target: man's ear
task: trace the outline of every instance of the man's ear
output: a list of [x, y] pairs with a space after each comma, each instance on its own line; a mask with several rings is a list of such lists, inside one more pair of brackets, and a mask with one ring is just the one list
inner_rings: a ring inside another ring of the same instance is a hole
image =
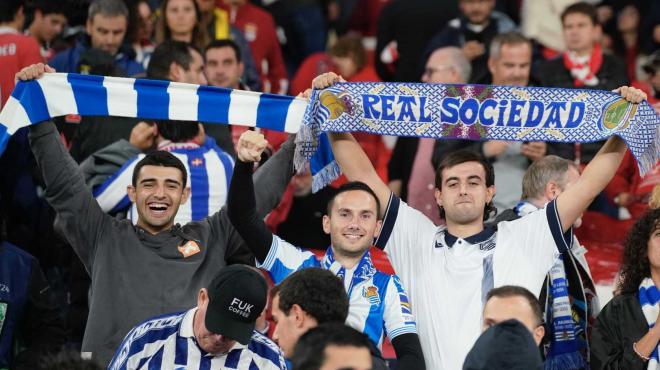
[[191, 190], [190, 187], [185, 187], [182, 193], [182, 196], [180, 204], [182, 204], [186, 203], [189, 198]]
[[329, 235], [331, 233], [330, 218], [328, 215], [324, 215], [322, 221], [323, 231], [327, 234]]
[[180, 81], [182, 76], [181, 77], [182, 74], [181, 67], [177, 64], [174, 62], [172, 62], [169, 67], [169, 76], [171, 81]]
[[496, 189], [495, 185], [492, 185], [488, 187], [487, 186], [487, 190], [486, 203], [491, 203], [493, 199], [496, 194]]
[[128, 185], [127, 188], [127, 193], [131, 202], [134, 203], [135, 203], [136, 199], [136, 189], [132, 185]]
[[201, 288], [198, 294], [198, 301], [197, 303], [198, 307], [201, 307], [206, 305], [208, 301], [208, 292], [206, 288]]

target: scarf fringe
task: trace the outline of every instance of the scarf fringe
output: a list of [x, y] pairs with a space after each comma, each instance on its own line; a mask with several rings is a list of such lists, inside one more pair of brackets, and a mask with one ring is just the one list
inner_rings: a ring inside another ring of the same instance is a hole
[[582, 355], [578, 352], [569, 352], [547, 357], [544, 366], [544, 370], [576, 370], [589, 369]]
[[319, 190], [323, 188], [331, 183], [341, 175], [341, 171], [339, 165], [334, 160], [328, 164], [324, 167], [317, 173], [313, 175], [312, 192], [315, 193]]

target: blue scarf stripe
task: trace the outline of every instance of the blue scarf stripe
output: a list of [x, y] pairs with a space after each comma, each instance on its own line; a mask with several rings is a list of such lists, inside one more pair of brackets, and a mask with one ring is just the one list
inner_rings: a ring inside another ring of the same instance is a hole
[[149, 119], [167, 119], [253, 126], [291, 133], [298, 132], [308, 102], [293, 97], [186, 84], [165, 81], [54, 73], [45, 75], [42, 79], [18, 83], [0, 114], [0, 154], [2, 153], [10, 136], [20, 128], [56, 117], [69, 114], [101, 116], [116, 116]]
[[640, 287], [640, 305], [644, 306], [647, 305], [656, 305], [660, 300], [660, 292], [654, 285], [649, 287]]
[[101, 76], [88, 76], [90, 78], [82, 79], [77, 76], [72, 74], [67, 76], [67, 81], [71, 86], [76, 104], [80, 115], [87, 115], [106, 116], [109, 114], [106, 102], [107, 102], [107, 92], [103, 85], [104, 78]]
[[[648, 325], [649, 329], [654, 327], [658, 314], [660, 311], [660, 292], [651, 278], [647, 277], [640, 284], [638, 295], [639, 302]], [[655, 369], [660, 361], [660, 358], [658, 354], [658, 343], [654, 350], [649, 356], [651, 360], [648, 365], [648, 369]]]
[[231, 96], [231, 90], [221, 89], [223, 90], [214, 89], [208, 86], [200, 86], [197, 92], [199, 96], [199, 106], [198, 115], [199, 121], [206, 122], [210, 122], [215, 119], [221, 122], [229, 122], [228, 114], [231, 101], [230, 94]]

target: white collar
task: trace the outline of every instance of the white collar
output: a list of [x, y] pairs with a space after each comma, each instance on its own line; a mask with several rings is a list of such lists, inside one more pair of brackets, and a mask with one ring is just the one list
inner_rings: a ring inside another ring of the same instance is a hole
[[19, 34], [19, 33], [15, 28], [7, 26], [3, 26], [1, 27], [0, 28], [0, 34]]
[[[193, 340], [196, 346], [200, 349], [195, 337], [194, 333], [193, 324], [195, 315], [198, 309], [197, 307], [191, 309], [185, 313], [180, 325], [179, 334], [182, 337], [188, 338]], [[240, 343], [237, 340], [234, 345], [230, 349], [227, 353], [220, 355], [219, 357], [223, 356], [235, 349], [241, 349], [249, 347]]]

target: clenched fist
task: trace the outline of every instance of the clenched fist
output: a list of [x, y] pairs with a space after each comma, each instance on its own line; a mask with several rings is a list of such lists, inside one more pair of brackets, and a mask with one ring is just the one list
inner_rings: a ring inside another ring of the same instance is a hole
[[268, 142], [263, 135], [254, 131], [248, 130], [241, 134], [237, 146], [237, 155], [239, 160], [243, 162], [257, 162], [261, 160], [261, 155], [268, 145]]

